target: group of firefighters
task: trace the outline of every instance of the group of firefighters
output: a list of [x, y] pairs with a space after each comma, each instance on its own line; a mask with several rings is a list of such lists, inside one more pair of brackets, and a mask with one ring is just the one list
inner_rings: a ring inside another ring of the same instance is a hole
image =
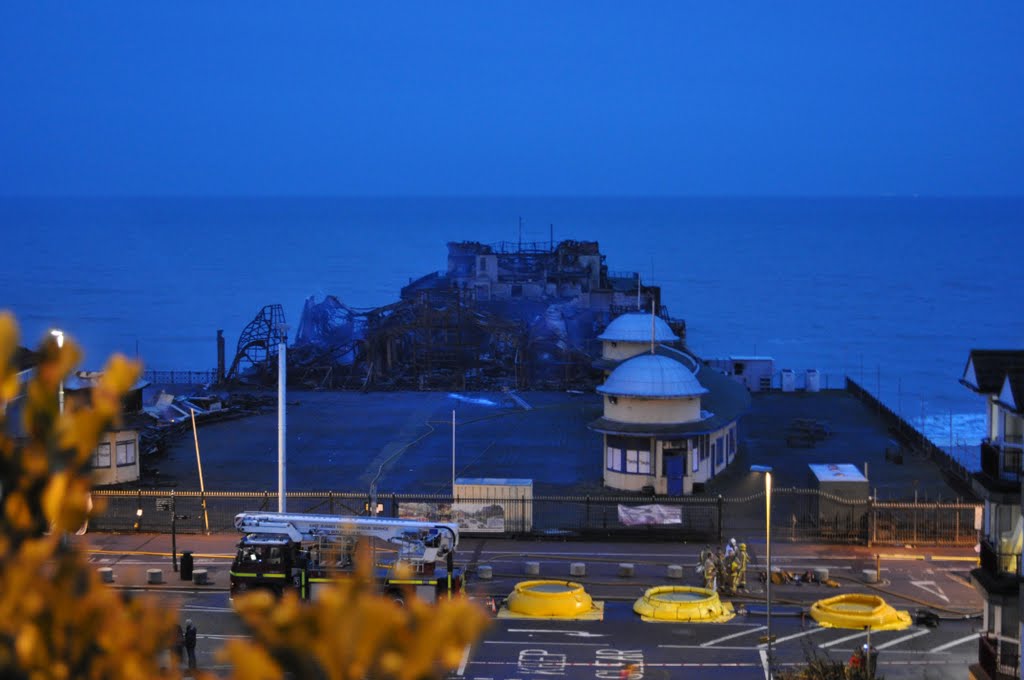
[[746, 573], [749, 560], [746, 543], [737, 543], [736, 538], [731, 538], [723, 549], [712, 550], [711, 546], [706, 546], [700, 553], [699, 562], [696, 571], [704, 577], [705, 588], [719, 592], [733, 594], [746, 589]]

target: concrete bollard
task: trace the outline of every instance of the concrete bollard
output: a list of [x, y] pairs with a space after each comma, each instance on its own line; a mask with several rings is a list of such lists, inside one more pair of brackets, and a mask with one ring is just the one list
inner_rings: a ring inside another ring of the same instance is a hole
[[586, 564], [581, 562], [575, 562], [570, 564], [570, 575], [576, 577], [582, 577], [586, 576]]
[[814, 568], [814, 575], [818, 582], [823, 582], [829, 579], [829, 572], [828, 568]]
[[532, 576], [538, 576], [540, 573], [540, 562], [536, 561], [529, 561], [525, 563], [525, 574]]
[[482, 580], [488, 580], [492, 579], [493, 573], [492, 566], [488, 565], [480, 565], [477, 570], [477, 577]]
[[206, 569], [194, 569], [192, 574], [193, 578], [193, 584], [198, 585], [206, 585], [209, 583], [208, 578], [208, 573]]
[[147, 569], [147, 580], [148, 584], [159, 584], [163, 583], [163, 573], [162, 569], [156, 568]]
[[681, 579], [683, 575], [683, 566], [675, 564], [670, 564], [667, 568], [667, 577], [671, 579]]
[[634, 564], [630, 563], [620, 563], [618, 566], [618, 575], [621, 577], [630, 577], [634, 576], [635, 570]]
[[873, 569], [863, 569], [862, 572], [863, 576], [863, 580], [867, 583], [877, 583], [879, 580], [879, 572], [872, 568]]
[[114, 583], [114, 573], [112, 567], [101, 567], [97, 569], [97, 570], [102, 582], [107, 583]]

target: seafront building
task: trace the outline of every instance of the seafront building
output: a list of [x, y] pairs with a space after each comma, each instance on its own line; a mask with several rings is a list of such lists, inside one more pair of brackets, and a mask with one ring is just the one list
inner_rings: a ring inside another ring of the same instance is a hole
[[[138, 379], [122, 399], [122, 416], [112, 427], [102, 434], [91, 458], [91, 473], [94, 485], [99, 486], [114, 485], [138, 481], [140, 476], [141, 433], [153, 420], [143, 412], [142, 397], [143, 389], [149, 385], [148, 381]], [[64, 387], [69, 399], [74, 399], [76, 394], [86, 398], [99, 381], [102, 373], [79, 371], [66, 378]]]
[[1024, 350], [971, 350], [961, 381], [964, 386], [986, 398], [986, 435], [981, 444], [981, 471], [974, 475], [973, 488], [984, 501], [980, 546], [980, 566], [971, 572], [972, 583], [985, 600], [977, 663], [970, 666], [971, 680], [1000, 680], [1020, 677], [1021, 611], [1021, 561], [1024, 520], [1021, 513], [1022, 483], [1022, 461], [1024, 457]]
[[590, 423], [589, 428], [602, 434], [603, 452], [603, 483], [608, 488], [626, 491], [645, 491], [660, 495], [681, 496], [702, 490], [707, 481], [723, 471], [734, 460], [737, 449], [737, 427], [740, 416], [750, 408], [750, 395], [746, 388], [703, 362], [684, 347], [667, 323], [653, 314], [627, 313], [615, 318], [598, 338], [602, 343], [602, 357], [593, 365], [605, 371], [606, 379], [596, 390], [603, 396], [603, 416]]

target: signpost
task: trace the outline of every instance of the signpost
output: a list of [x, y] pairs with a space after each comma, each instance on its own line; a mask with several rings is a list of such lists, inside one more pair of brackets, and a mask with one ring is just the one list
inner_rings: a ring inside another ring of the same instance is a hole
[[172, 567], [174, 572], [178, 572], [177, 554], [176, 545], [176, 521], [179, 517], [176, 514], [174, 491], [172, 489], [170, 498], [157, 498], [155, 502], [157, 512], [171, 512], [171, 518], [172, 557]]

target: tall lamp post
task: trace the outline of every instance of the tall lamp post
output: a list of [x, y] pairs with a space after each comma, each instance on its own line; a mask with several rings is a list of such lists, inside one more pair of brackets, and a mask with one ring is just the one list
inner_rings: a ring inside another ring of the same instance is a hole
[[286, 512], [286, 404], [286, 365], [287, 337], [288, 327], [284, 324], [279, 324], [276, 329], [279, 333], [278, 366], [278, 512], [282, 513]]
[[766, 636], [768, 667], [767, 672], [768, 680], [772, 680], [772, 671], [771, 667], [773, 658], [772, 653], [771, 612], [771, 532], [770, 528], [771, 518], [772, 467], [763, 465], [751, 465], [750, 472], [765, 473], [766, 519], [766, 567], [767, 571], [766, 586], [766, 624], [767, 632]]
[[[59, 400], [59, 413], [62, 415], [64, 411], [64, 403], [65, 399], [64, 394], [64, 381], [62, 376], [60, 381], [58, 394]], [[64, 343], [64, 332], [59, 329], [53, 329], [49, 332], [56, 338], [58, 348], [62, 348]]]

